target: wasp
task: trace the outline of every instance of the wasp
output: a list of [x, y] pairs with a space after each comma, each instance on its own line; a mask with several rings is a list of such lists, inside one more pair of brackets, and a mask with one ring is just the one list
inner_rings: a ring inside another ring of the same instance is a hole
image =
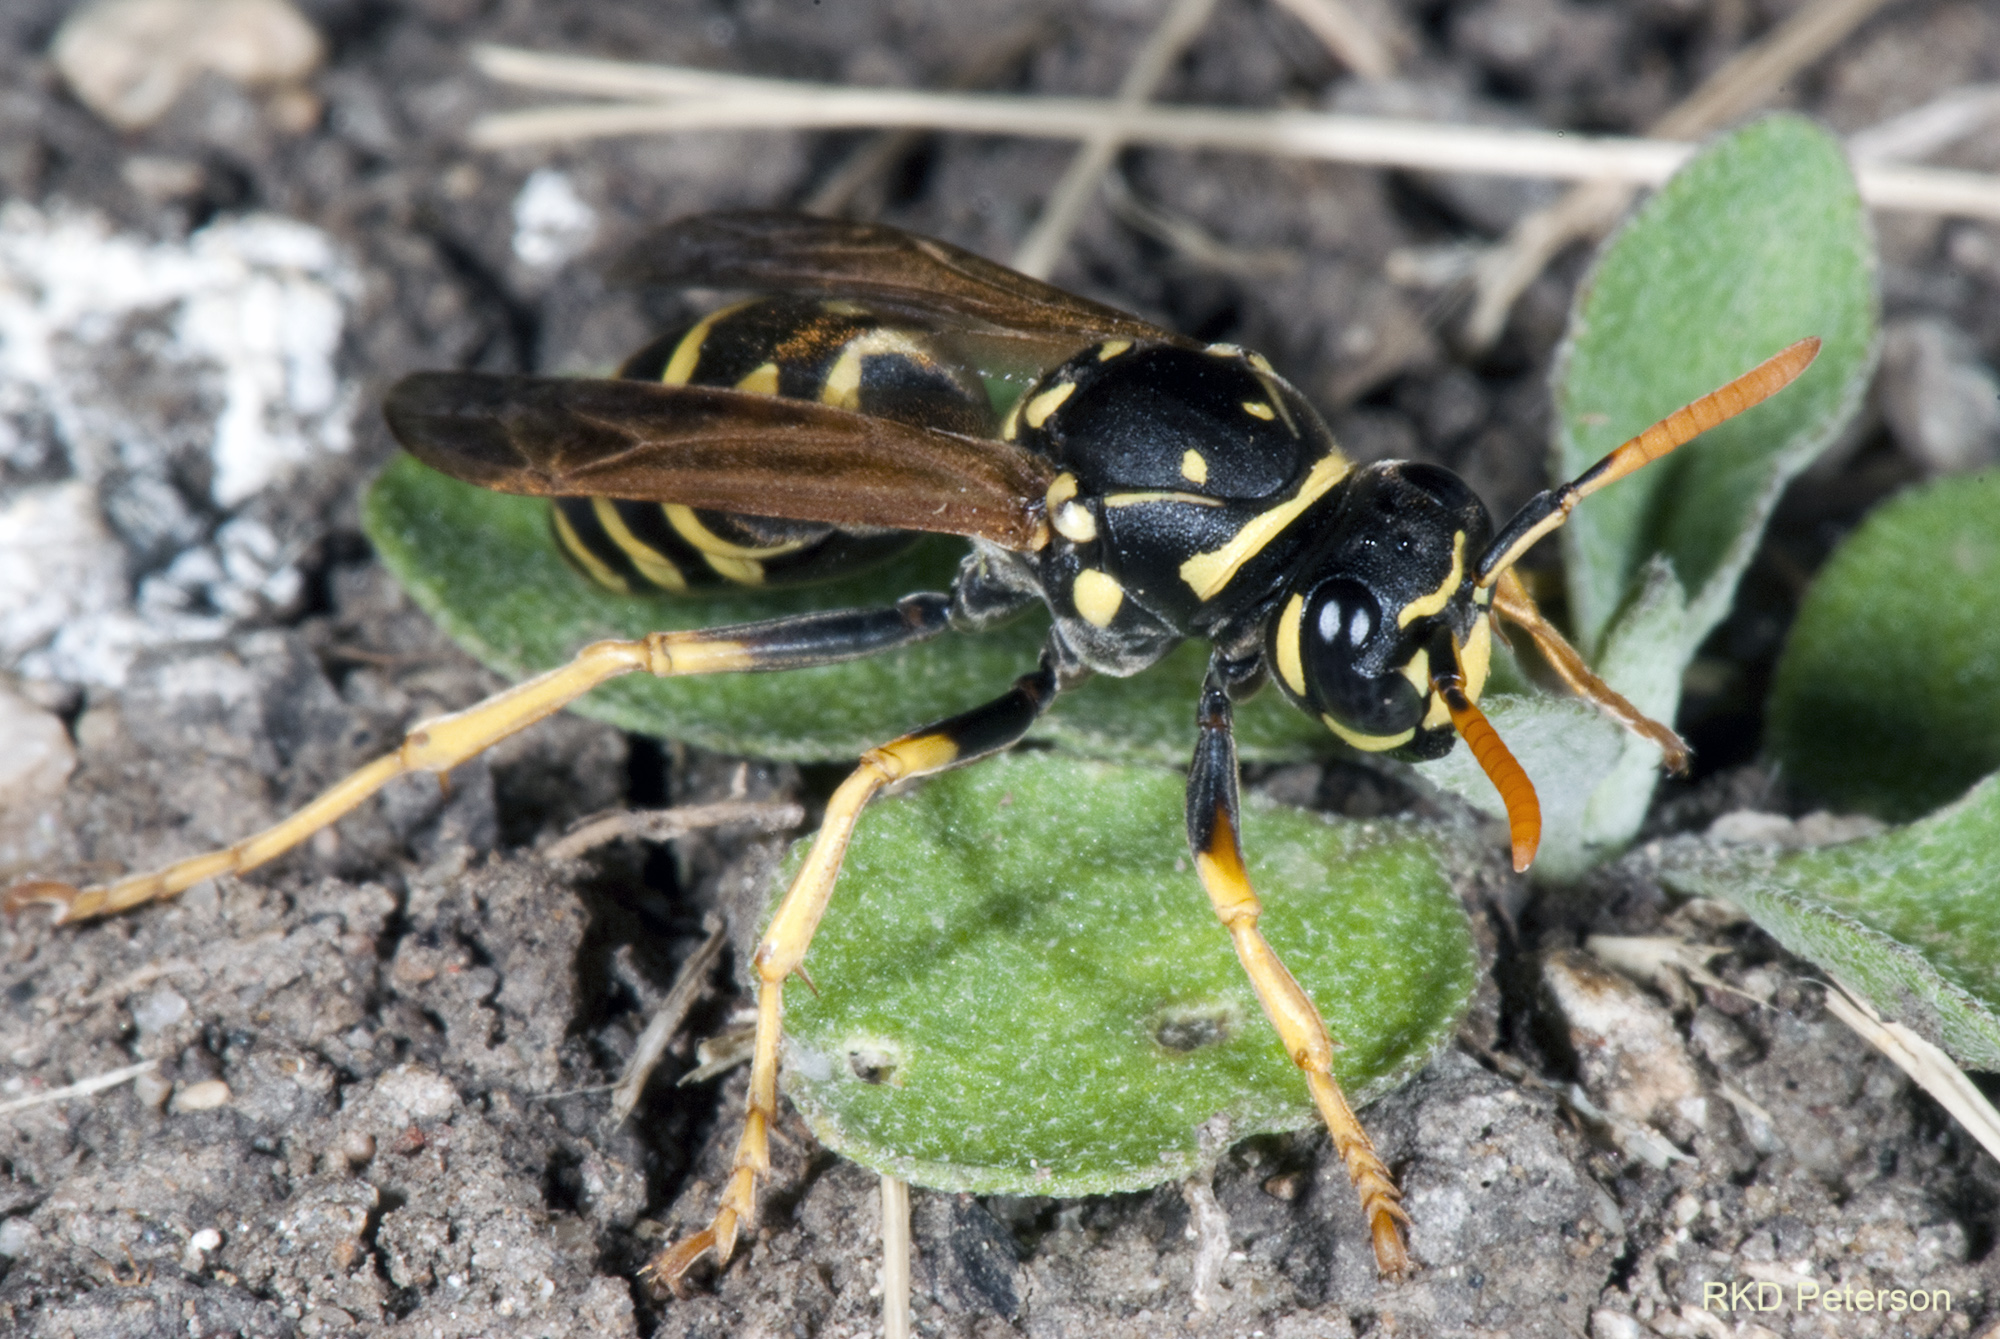
[[[1135, 675], [1190, 637], [1213, 647], [1196, 708], [1185, 827], [1197, 874], [1280, 1040], [1300, 1071], [1361, 1200], [1380, 1273], [1397, 1278], [1409, 1268], [1401, 1193], [1335, 1081], [1330, 1030], [1263, 936], [1241, 849], [1232, 706], [1267, 683], [1353, 749], [1411, 759], [1437, 758], [1462, 736], [1504, 800], [1515, 868], [1531, 862], [1541, 833], [1535, 788], [1478, 707], [1499, 617], [1523, 630], [1570, 688], [1684, 769], [1686, 746], [1601, 682], [1532, 601], [1512, 566], [1584, 498], [1786, 387], [1818, 353], [1808, 338], [1650, 427], [1572, 481], [1537, 495], [1497, 530], [1479, 498], [1449, 470], [1414, 462], [1351, 463], [1307, 400], [1260, 355], [1229, 344], [1202, 344], [938, 242], [882, 226], [767, 213], [694, 216], [653, 232], [613, 273], [629, 281], [761, 293], [646, 347], [606, 380], [427, 371], [392, 388], [384, 414], [399, 443], [432, 468], [489, 489], [551, 497], [556, 541], [587, 576], [621, 590], [776, 584], [821, 578], [875, 560], [925, 531], [971, 541], [949, 590], [913, 593], [889, 605], [589, 644], [569, 662], [466, 709], [416, 725], [397, 750], [353, 773], [293, 815], [232, 847], [98, 887], [22, 884], [9, 900], [54, 902], [69, 919], [112, 913], [272, 860], [407, 771], [443, 773], [617, 675], [776, 671], [855, 659], [950, 633], [976, 633], [1039, 603], [1052, 619], [1037, 665], [998, 697], [869, 750], [832, 795], [809, 853], [756, 948], [757, 1014], [748, 1107], [730, 1178], [710, 1226], [665, 1251], [649, 1268], [674, 1289], [704, 1254], [725, 1263], [753, 1210], [775, 1116], [784, 984], [802, 965], [861, 811], [882, 788], [1008, 749], [1067, 688], [1090, 674]], [[1002, 409], [987, 385], [1012, 378], [1027, 386]]]

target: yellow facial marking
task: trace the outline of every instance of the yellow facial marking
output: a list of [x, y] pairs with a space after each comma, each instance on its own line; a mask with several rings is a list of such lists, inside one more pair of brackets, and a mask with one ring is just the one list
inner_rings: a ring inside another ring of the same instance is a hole
[[1197, 486], [1206, 484], [1209, 472], [1206, 460], [1199, 452], [1191, 449], [1184, 452], [1180, 467], [1182, 475]]
[[1398, 614], [1398, 627], [1406, 627], [1417, 618], [1431, 616], [1442, 610], [1464, 580], [1464, 566], [1465, 532], [1461, 530], [1454, 535], [1452, 566], [1440, 586], [1429, 594], [1407, 604]]
[[1271, 404], [1261, 401], [1244, 401], [1241, 406], [1249, 415], [1264, 421], [1273, 421], [1277, 414]]
[[628, 527], [612, 502], [602, 497], [592, 499], [593, 515], [600, 525], [646, 579], [654, 585], [676, 593], [684, 593], [687, 589], [686, 577], [671, 560], [645, 543]]
[[1040, 429], [1048, 419], [1076, 390], [1076, 382], [1063, 382], [1038, 394], [1028, 401], [1023, 412], [1023, 418], [1030, 428]]
[[779, 391], [779, 370], [776, 362], [767, 362], [758, 367], [738, 381], [735, 388], [747, 392], [768, 395], [777, 395]]
[[1349, 463], [1337, 454], [1330, 454], [1314, 464], [1293, 499], [1257, 514], [1219, 549], [1191, 557], [1181, 565], [1180, 576], [1201, 601], [1209, 600], [1227, 586], [1239, 569], [1309, 507], [1338, 483], [1350, 469]]
[[559, 541], [567, 553], [583, 567], [590, 578], [602, 586], [623, 593], [630, 593], [630, 588], [623, 576], [607, 565], [586, 547], [560, 508], [552, 508], [551, 513]]
[[702, 349], [716, 323], [748, 306], [751, 302], [740, 302], [714, 312], [691, 328], [676, 347], [660, 377], [661, 383], [671, 385], [687, 384], [698, 364]]
[[1405, 677], [1414, 685], [1420, 696], [1428, 696], [1432, 690], [1430, 675], [1430, 668], [1427, 649], [1419, 648], [1411, 659], [1405, 663], [1401, 670]]
[[1133, 346], [1132, 341], [1119, 339], [1107, 341], [1100, 347], [1097, 357], [1099, 362], [1107, 362], [1130, 350]]
[[1295, 694], [1303, 698], [1307, 692], [1300, 648], [1301, 629], [1304, 617], [1304, 602], [1302, 594], [1293, 594], [1280, 614], [1275, 637], [1275, 668], [1283, 684]]
[[859, 410], [861, 382], [866, 358], [877, 356], [897, 356], [925, 365], [933, 361], [929, 352], [906, 332], [891, 328], [876, 328], [860, 333], [846, 343], [828, 373], [819, 395], [821, 402], [835, 407], [853, 410]]
[[1052, 512], [1077, 495], [1079, 484], [1074, 474], [1064, 470], [1051, 482], [1046, 495], [1046, 507]]
[[1108, 574], [1096, 569], [1085, 569], [1078, 574], [1072, 586], [1072, 598], [1079, 615], [1094, 626], [1104, 629], [1112, 623], [1122, 605], [1124, 593], [1121, 585]]
[[1489, 617], [1480, 617], [1474, 624], [1466, 641], [1459, 649], [1459, 657], [1464, 683], [1464, 692], [1468, 700], [1477, 703], [1490, 672], [1492, 644], [1491, 621]]
[[1368, 735], [1348, 728], [1329, 715], [1322, 714], [1322, 720], [1334, 734], [1353, 747], [1366, 752], [1382, 752], [1394, 749], [1410, 741], [1414, 737], [1415, 729], [1407, 729], [1397, 734], [1389, 736]]
[[1430, 701], [1430, 707], [1421, 723], [1422, 729], [1435, 730], [1451, 725], [1450, 710], [1441, 696], [1433, 695]]

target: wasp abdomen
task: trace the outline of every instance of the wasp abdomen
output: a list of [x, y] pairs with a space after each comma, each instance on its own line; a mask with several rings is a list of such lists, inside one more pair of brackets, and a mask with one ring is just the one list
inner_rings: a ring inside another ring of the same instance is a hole
[[[894, 324], [852, 303], [780, 297], [754, 300], [723, 309], [688, 329], [658, 339], [628, 360], [620, 376], [669, 384], [715, 386], [822, 403], [877, 417], [974, 436], [990, 435], [994, 426], [990, 399], [978, 374], [942, 352], [926, 332]], [[777, 519], [656, 502], [562, 497], [552, 506], [552, 522], [560, 547], [571, 562], [598, 583], [623, 591], [663, 590], [676, 593], [731, 584], [774, 587], [812, 583], [849, 573], [892, 557], [913, 542], [909, 533]]]

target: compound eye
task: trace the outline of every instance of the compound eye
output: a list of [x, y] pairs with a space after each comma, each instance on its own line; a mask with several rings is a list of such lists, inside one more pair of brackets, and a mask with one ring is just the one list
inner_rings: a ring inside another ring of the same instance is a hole
[[1341, 578], [1322, 583], [1307, 601], [1301, 639], [1302, 667], [1321, 709], [1352, 730], [1369, 735], [1393, 735], [1415, 727], [1423, 715], [1424, 699], [1400, 669], [1401, 629], [1386, 615], [1374, 594], [1358, 581]]

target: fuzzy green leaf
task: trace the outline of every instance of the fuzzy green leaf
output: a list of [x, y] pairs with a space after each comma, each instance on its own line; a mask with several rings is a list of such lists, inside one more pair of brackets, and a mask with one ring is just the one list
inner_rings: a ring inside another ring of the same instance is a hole
[[[858, 1162], [927, 1186], [965, 1191], [1067, 1195], [1139, 1189], [1193, 1173], [1203, 1162], [1202, 1125], [1223, 1115], [1230, 1142], [1258, 1132], [1302, 1128], [1317, 1120], [1303, 1081], [1269, 1025], [1186, 857], [1181, 777], [1165, 769], [1114, 766], [1033, 752], [988, 760], [871, 807], [849, 852], [834, 902], [805, 962], [818, 990], [787, 990], [787, 1088], [823, 1143]], [[1245, 851], [1266, 911], [1260, 925], [1341, 1040], [1337, 1076], [1357, 1105], [1396, 1086], [1449, 1040], [1475, 979], [1470, 934], [1435, 838], [1407, 825], [1335, 822], [1251, 799], [1245, 814]]]
[[1769, 711], [1769, 747], [1794, 785], [1840, 808], [1865, 810], [1890, 819], [1911, 819], [1962, 793], [1972, 782], [2000, 767], [2000, 471], [1945, 480], [1901, 496], [1876, 511], [1826, 563], [1803, 604], [1777, 668]]
[[[1803, 337], [1823, 341], [1816, 363], [1780, 395], [1583, 502], [1562, 532], [1575, 639], [1605, 679], [1650, 716], [1671, 721], [1679, 704], [1681, 675], [1703, 638], [1723, 617], [1783, 486], [1832, 441], [1858, 404], [1873, 363], [1876, 335], [1873, 251], [1858, 195], [1837, 142], [1800, 118], [1771, 117], [1722, 138], [1683, 167], [1609, 242], [1579, 294], [1555, 379], [1557, 478], [1574, 478], [1624, 441]], [[1626, 736], [1615, 761], [1592, 778], [1574, 764], [1531, 774], [1550, 814], [1578, 814], [1576, 827], [1551, 821], [1538, 875], [1566, 879], [1625, 844], [1637, 830], [1658, 777], [1656, 749]], [[1426, 769], [1478, 807], [1498, 811], [1493, 788], [1451, 761]], [[1535, 752], [1518, 725], [1495, 713], [1495, 726], [1518, 752]]]
[[1688, 594], [1684, 640], [1690, 652], [1720, 620], [1783, 485], [1830, 443], [1857, 405], [1875, 357], [1876, 315], [1873, 250], [1858, 192], [1838, 142], [1802, 118], [1774, 115], [1724, 137], [1685, 165], [1610, 242], [1580, 293], [1556, 380], [1557, 476], [1573, 478], [1627, 438], [1805, 336], [1823, 340], [1817, 361], [1786, 391], [1587, 501], [1563, 532], [1573, 616], [1580, 646], [1598, 650], [1650, 557], [1665, 555]]
[[1835, 973], [1887, 1017], [1915, 1028], [1967, 1067], [2000, 1072], [2000, 775], [1982, 782], [1959, 803], [1915, 824], [1845, 845], [1775, 857], [1758, 851], [1684, 856], [1663, 875], [1677, 891], [1736, 903], [1787, 948]]
[[[561, 664], [589, 641], [766, 619], [818, 609], [885, 605], [914, 590], [947, 590], [963, 546], [951, 541], [929, 541], [900, 562], [836, 583], [784, 592], [734, 588], [704, 598], [632, 597], [601, 589], [566, 566], [549, 536], [545, 502], [496, 494], [444, 477], [403, 456], [385, 470], [368, 495], [363, 523], [381, 558], [421, 607], [460, 645], [493, 670], [516, 679]], [[1047, 620], [1038, 612], [1005, 629], [977, 637], [953, 636], [848, 664], [774, 674], [729, 674], [674, 680], [628, 677], [593, 691], [575, 709], [631, 731], [684, 741], [719, 751], [790, 760], [851, 759], [875, 744], [994, 698], [1036, 663]], [[1095, 679], [1062, 699], [1034, 734], [1092, 756], [1184, 764], [1193, 747], [1195, 698], [1206, 666], [1206, 647], [1192, 644], [1134, 680]], [[1239, 745], [1249, 759], [1298, 759], [1328, 748], [1324, 728], [1266, 692], [1238, 711]]]

